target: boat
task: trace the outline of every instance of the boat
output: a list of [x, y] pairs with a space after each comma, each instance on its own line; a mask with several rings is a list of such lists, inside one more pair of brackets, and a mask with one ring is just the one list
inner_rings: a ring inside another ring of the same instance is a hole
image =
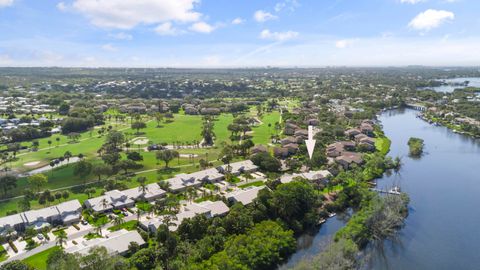
[[401, 194], [401, 190], [400, 187], [396, 186], [394, 187], [387, 192], [391, 194], [399, 195]]
[[318, 225], [320, 225], [326, 222], [326, 219], [321, 218], [318, 222]]
[[329, 218], [335, 217], [336, 215], [336, 213], [330, 213], [329, 216]]

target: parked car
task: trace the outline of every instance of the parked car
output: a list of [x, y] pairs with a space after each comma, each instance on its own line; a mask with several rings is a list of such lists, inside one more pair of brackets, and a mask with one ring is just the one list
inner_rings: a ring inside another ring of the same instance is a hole
[[38, 234], [37, 237], [39, 240], [43, 240], [44, 238], [45, 237], [41, 234]]
[[150, 145], [147, 147], [148, 151], [153, 151], [162, 149], [161, 148], [161, 146], [157, 144], [153, 144], [151, 145]]
[[88, 225], [89, 224], [87, 220], [81, 220], [81, 224], [84, 225]]

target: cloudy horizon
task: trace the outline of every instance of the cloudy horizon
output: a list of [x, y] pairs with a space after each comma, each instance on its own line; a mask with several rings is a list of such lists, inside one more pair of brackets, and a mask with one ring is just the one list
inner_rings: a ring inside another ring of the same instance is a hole
[[422, 65], [427, 66], [480, 66], [480, 36], [476, 30], [480, 25], [480, 20], [474, 11], [480, 9], [480, 3], [467, 0], [372, 0], [365, 4], [360, 1], [336, 0], [307, 1], [302, 0], [250, 1], [245, 2], [221, 0], [56, 0], [35, 1], [31, 0], [0, 0], [0, 66], [116, 67], [176, 67], [180, 68], [259, 67], [390, 66]]

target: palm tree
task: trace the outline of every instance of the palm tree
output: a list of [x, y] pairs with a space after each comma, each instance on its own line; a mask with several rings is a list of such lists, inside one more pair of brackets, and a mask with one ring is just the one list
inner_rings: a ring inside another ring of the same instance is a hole
[[56, 244], [62, 248], [63, 248], [63, 247], [66, 243], [68, 238], [66, 232], [62, 230], [60, 230], [57, 235], [56, 238]]
[[124, 219], [120, 216], [116, 216], [113, 221], [113, 225], [117, 227], [118, 227], [124, 223], [125, 222]]
[[139, 221], [141, 214], [142, 216], [143, 210], [139, 209], [138, 208], [136, 212], [137, 216], [137, 221]]
[[72, 157], [72, 153], [70, 151], [66, 151], [64, 154], [64, 157], [67, 161], [67, 166], [68, 166], [70, 158]]
[[100, 203], [104, 210], [105, 209], [108, 207], [108, 202], [104, 197], [100, 202]]
[[138, 187], [139, 191], [141, 191], [143, 195], [148, 191], [148, 187], [146, 183], [146, 177], [139, 177], [138, 179], [137, 177], [137, 182], [141, 185]]
[[101, 236], [102, 236], [102, 229], [103, 225], [100, 223], [94, 223], [93, 225], [95, 228], [95, 232]]

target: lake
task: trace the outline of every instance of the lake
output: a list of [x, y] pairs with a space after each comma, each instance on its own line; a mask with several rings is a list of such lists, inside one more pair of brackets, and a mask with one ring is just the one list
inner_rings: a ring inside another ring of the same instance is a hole
[[[399, 233], [397, 242], [386, 241], [384, 249], [375, 252], [369, 269], [478, 269], [480, 265], [480, 210], [476, 210], [480, 203], [480, 141], [455, 133], [446, 128], [433, 126], [415, 117], [417, 112], [408, 109], [384, 112], [379, 118], [386, 134], [392, 141], [391, 157], [400, 156], [404, 165], [399, 173], [377, 180], [379, 188], [389, 188], [395, 185], [401, 185], [403, 191], [407, 192], [411, 198], [410, 213], [406, 221], [406, 225]], [[419, 159], [409, 158], [407, 142], [410, 137], [418, 137], [425, 140], [425, 155]], [[313, 243], [310, 247], [300, 250], [301, 256], [311, 257], [318, 253], [321, 245]], [[298, 258], [297, 252], [291, 260]], [[327, 235], [322, 235], [323, 239], [327, 239]]]
[[464, 83], [465, 81], [469, 81], [469, 82], [468, 86], [473, 87], [480, 87], [480, 78], [476, 77], [467, 77], [465, 78], [456, 78], [443, 80], [439, 80], [439, 81], [443, 81], [447, 83], [449, 85], [444, 85], [433, 87], [421, 87], [418, 89], [433, 89], [434, 91], [441, 92], [452, 92], [456, 89], [463, 88], [465, 88], [465, 86], [455, 85], [454, 84]]

